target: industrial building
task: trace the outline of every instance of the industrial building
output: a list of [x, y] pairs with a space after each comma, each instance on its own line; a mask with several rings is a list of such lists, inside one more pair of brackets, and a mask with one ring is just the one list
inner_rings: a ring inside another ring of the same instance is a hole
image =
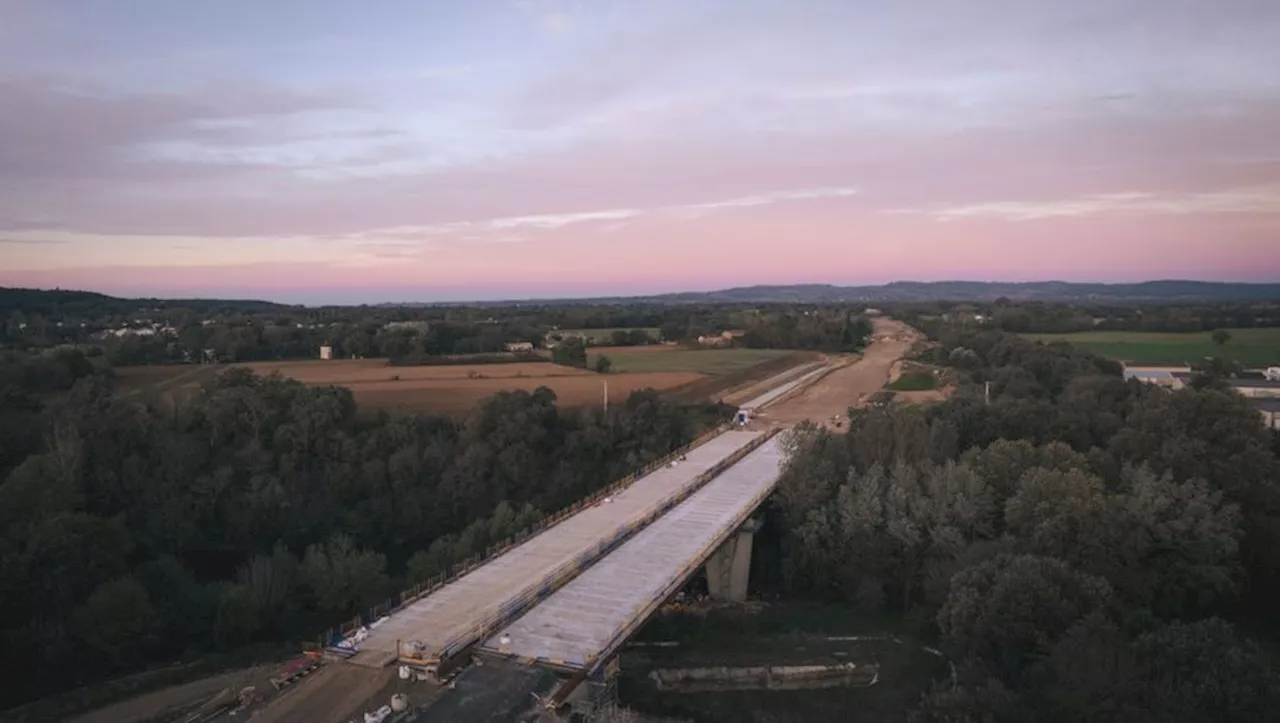
[[1125, 364], [1123, 371], [1125, 380], [1135, 379], [1145, 383], [1149, 383], [1172, 389], [1182, 389], [1185, 385], [1185, 379], [1192, 373], [1188, 366], [1142, 366], [1136, 365], [1132, 366]]

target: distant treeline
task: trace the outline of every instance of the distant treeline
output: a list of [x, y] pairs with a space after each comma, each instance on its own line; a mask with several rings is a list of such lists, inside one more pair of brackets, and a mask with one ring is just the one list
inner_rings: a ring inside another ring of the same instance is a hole
[[942, 302], [922, 304], [900, 304], [889, 307], [893, 314], [921, 328], [935, 331], [949, 325], [992, 328], [1015, 333], [1064, 333], [1087, 331], [1201, 332], [1224, 328], [1280, 327], [1280, 301], [1131, 304], [1020, 302], [998, 300], [991, 303]]
[[527, 342], [538, 348], [558, 329], [612, 329], [608, 342], [619, 346], [653, 342], [648, 329], [658, 329], [662, 340], [681, 342], [734, 329], [744, 331], [737, 343], [755, 348], [785, 348], [830, 351], [854, 351], [863, 344], [870, 327], [856, 309], [840, 306], [796, 305], [654, 305], [568, 306], [536, 305], [469, 307], [294, 307], [252, 302], [125, 300], [84, 293], [0, 290], [0, 346], [16, 349], [45, 349], [67, 344], [99, 349], [114, 366], [206, 360], [233, 362], [315, 358], [321, 346], [329, 346], [338, 358], [399, 358], [504, 353], [511, 342]]

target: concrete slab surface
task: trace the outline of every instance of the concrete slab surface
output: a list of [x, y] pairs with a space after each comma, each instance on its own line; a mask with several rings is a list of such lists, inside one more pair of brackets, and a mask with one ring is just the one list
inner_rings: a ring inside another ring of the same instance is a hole
[[827, 371], [827, 367], [824, 365], [793, 380], [784, 383], [740, 405], [741, 408], [759, 409], [792, 391], [808, 383], [818, 376]]
[[540, 660], [565, 669], [587, 670], [668, 597], [747, 519], [774, 488], [785, 460], [779, 439], [776, 435], [531, 610], [485, 641], [479, 652], [517, 658], [525, 661]]
[[629, 527], [640, 524], [664, 504], [690, 487], [699, 475], [761, 435], [757, 431], [728, 431], [691, 450], [677, 467], [663, 467], [642, 478], [610, 500], [582, 510], [393, 615], [370, 634], [350, 662], [374, 667], [390, 664], [398, 655], [397, 642], [421, 641], [429, 652], [437, 653], [467, 637], [476, 627], [500, 613], [504, 606], [542, 588], [585, 553], [610, 540]]

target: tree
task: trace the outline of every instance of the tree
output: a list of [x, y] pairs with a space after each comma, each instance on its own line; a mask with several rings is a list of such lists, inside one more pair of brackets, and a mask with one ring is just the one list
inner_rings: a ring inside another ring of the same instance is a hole
[[389, 593], [385, 556], [359, 548], [350, 536], [338, 534], [326, 542], [310, 546], [302, 564], [303, 579], [316, 597], [318, 608], [330, 619], [337, 620], [378, 602]]
[[559, 342], [552, 351], [552, 361], [558, 364], [585, 369], [588, 365], [588, 357], [585, 344], [580, 338], [572, 337]]
[[1229, 342], [1233, 336], [1225, 329], [1217, 329], [1212, 332], [1212, 339], [1215, 344], [1222, 346]]
[[600, 355], [595, 362], [595, 372], [602, 374], [608, 374], [612, 367], [612, 360], [607, 355]]
[[107, 582], [95, 589], [83, 605], [76, 608], [71, 617], [75, 634], [98, 659], [116, 667], [139, 659], [152, 642], [152, 637], [157, 630], [155, 613], [145, 588], [134, 577], [124, 577]]
[[1170, 618], [1203, 612], [1233, 599], [1240, 579], [1239, 542], [1243, 535], [1239, 506], [1225, 502], [1223, 492], [1211, 490], [1202, 479], [1176, 483], [1169, 472], [1159, 476], [1145, 468], [1125, 470], [1125, 493], [1113, 496], [1110, 503], [1111, 533], [1092, 570], [1107, 577], [1120, 595], [1135, 607], [1144, 606], [1161, 616]]
[[968, 658], [986, 664], [1004, 680], [1019, 683], [1025, 668], [1037, 654], [1045, 652], [1075, 624], [1105, 609], [1112, 601], [1111, 588], [1104, 579], [1078, 572], [1060, 560], [1030, 555], [1002, 555], [960, 572], [953, 578], [946, 602], [938, 615], [938, 622], [945, 644], [957, 657]]
[[1033, 468], [1022, 475], [1015, 495], [1005, 505], [1005, 519], [1008, 530], [1028, 552], [1067, 561], [1086, 570], [1091, 561], [1106, 559], [1110, 551], [1105, 538], [1107, 503], [1102, 480], [1079, 470], [1064, 472], [1041, 468]]

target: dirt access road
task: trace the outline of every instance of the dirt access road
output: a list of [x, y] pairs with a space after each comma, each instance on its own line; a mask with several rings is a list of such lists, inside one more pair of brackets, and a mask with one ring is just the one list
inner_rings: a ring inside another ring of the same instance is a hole
[[859, 406], [866, 397], [881, 389], [890, 378], [891, 369], [921, 336], [917, 331], [897, 321], [886, 318], [874, 319], [873, 340], [861, 357], [834, 357], [829, 361], [836, 369], [801, 391], [769, 407], [760, 414], [759, 420], [764, 424], [789, 426], [805, 420], [811, 420], [822, 425], [830, 425], [836, 415], [845, 420], [849, 408]]

